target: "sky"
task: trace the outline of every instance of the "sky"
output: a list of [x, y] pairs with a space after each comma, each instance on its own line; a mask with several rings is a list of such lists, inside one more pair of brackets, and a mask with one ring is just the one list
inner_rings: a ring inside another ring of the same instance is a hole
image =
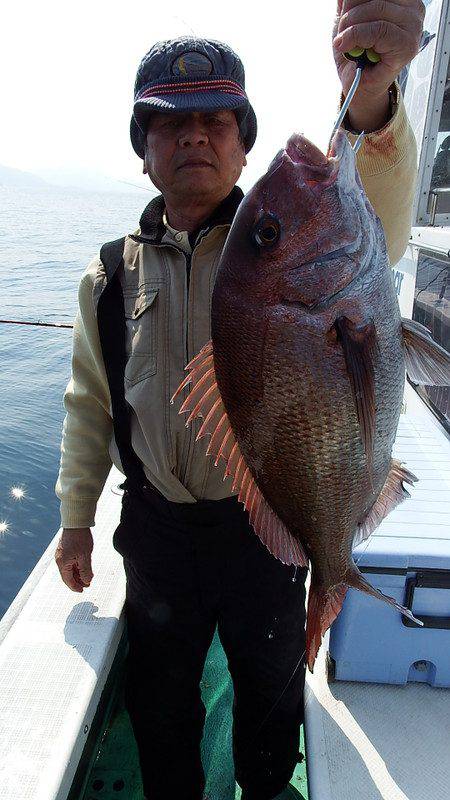
[[239, 182], [245, 192], [262, 173], [293, 131], [301, 131], [325, 152], [338, 111], [340, 86], [331, 47], [333, 21], [336, 10], [336, 0], [316, 0], [312, 3], [280, 1], [268, 4], [229, 0], [223, 3], [198, 1], [191, 4], [177, 0], [157, 4], [133, 0], [119, 3], [93, 0], [67, 4], [51, 0], [19, 1], [3, 6], [0, 57], [2, 120], [0, 128], [0, 164], [32, 172], [47, 170], [95, 172], [149, 187], [149, 179], [142, 175], [142, 162], [133, 152], [128, 134], [135, 75], [140, 59], [156, 41], [189, 34], [226, 41], [241, 57], [246, 71], [246, 90], [258, 120], [258, 136]]

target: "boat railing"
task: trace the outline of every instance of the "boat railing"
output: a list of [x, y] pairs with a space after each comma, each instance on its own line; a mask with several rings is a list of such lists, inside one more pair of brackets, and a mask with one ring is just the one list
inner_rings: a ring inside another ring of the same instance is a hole
[[450, 259], [450, 249], [446, 247], [440, 247], [434, 244], [418, 238], [412, 234], [408, 244], [411, 245], [416, 246], [424, 250], [444, 256]]
[[448, 214], [450, 211], [450, 187], [435, 187], [430, 190], [427, 211], [430, 215], [429, 225], [434, 227], [435, 221], [436, 213], [443, 213]]

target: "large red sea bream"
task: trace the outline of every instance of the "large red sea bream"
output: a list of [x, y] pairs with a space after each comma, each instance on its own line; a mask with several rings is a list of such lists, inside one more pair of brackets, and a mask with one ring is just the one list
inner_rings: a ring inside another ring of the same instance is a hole
[[272, 554], [286, 564], [312, 566], [307, 615], [307, 660], [311, 672], [323, 635], [338, 614], [349, 586], [385, 601], [413, 620], [412, 613], [368, 584], [352, 560], [352, 546], [368, 537], [390, 510], [409, 495], [403, 485], [417, 479], [391, 454], [400, 415], [406, 368], [413, 382], [444, 385], [450, 383], [450, 355], [433, 342], [426, 328], [400, 316], [382, 225], [366, 196], [355, 165], [355, 155], [342, 128], [337, 130], [327, 157], [302, 135], [293, 135], [271, 163], [268, 170], [241, 202], [223, 249], [212, 299], [212, 338], [186, 368], [189, 372], [174, 397], [190, 382], [191, 389], [180, 410], [205, 418], [198, 435], [211, 434], [208, 450], [217, 465], [222, 458], [255, 531]]

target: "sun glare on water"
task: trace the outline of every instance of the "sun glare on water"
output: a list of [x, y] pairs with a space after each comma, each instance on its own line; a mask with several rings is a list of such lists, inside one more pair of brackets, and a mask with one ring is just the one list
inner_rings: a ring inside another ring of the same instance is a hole
[[10, 494], [14, 499], [18, 500], [22, 499], [25, 495], [25, 491], [23, 487], [16, 486], [12, 486], [10, 490]]
[[7, 522], [3, 520], [4, 521], [0, 521], [0, 536], [5, 533], [7, 533], [9, 526]]

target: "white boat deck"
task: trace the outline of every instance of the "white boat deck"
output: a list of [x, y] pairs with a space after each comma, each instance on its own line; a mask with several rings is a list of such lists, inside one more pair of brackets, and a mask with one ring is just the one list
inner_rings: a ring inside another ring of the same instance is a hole
[[[306, 672], [305, 711], [305, 729], [309, 796], [310, 800], [440, 800], [450, 799], [450, 690], [432, 687], [422, 683], [412, 683], [402, 686], [338, 681], [328, 684], [325, 675], [325, 657], [330, 637], [326, 634], [313, 674]], [[450, 440], [408, 386], [406, 395], [408, 412], [401, 417], [394, 452], [420, 480], [410, 490], [411, 496], [388, 516], [373, 535], [383, 535], [383, 531], [395, 529], [395, 536], [444, 538], [444, 526], [448, 534], [450, 523]]]
[[450, 796], [450, 690], [432, 687], [421, 683], [410, 683], [405, 686], [395, 686], [340, 681], [328, 684], [325, 677], [325, 662], [326, 640], [312, 674], [308, 673], [305, 697], [305, 730], [309, 800], [448, 800]]
[[111, 533], [120, 521], [121, 491], [116, 488], [124, 476], [113, 466], [99, 501], [95, 525], [92, 529], [94, 548], [92, 559], [94, 577], [91, 586], [76, 594], [62, 582], [54, 557], [61, 530], [57, 533], [0, 623], [0, 800], [66, 800], [107, 678], [123, 631], [124, 621], [121, 617], [125, 596], [125, 577], [121, 556], [112, 548]]

